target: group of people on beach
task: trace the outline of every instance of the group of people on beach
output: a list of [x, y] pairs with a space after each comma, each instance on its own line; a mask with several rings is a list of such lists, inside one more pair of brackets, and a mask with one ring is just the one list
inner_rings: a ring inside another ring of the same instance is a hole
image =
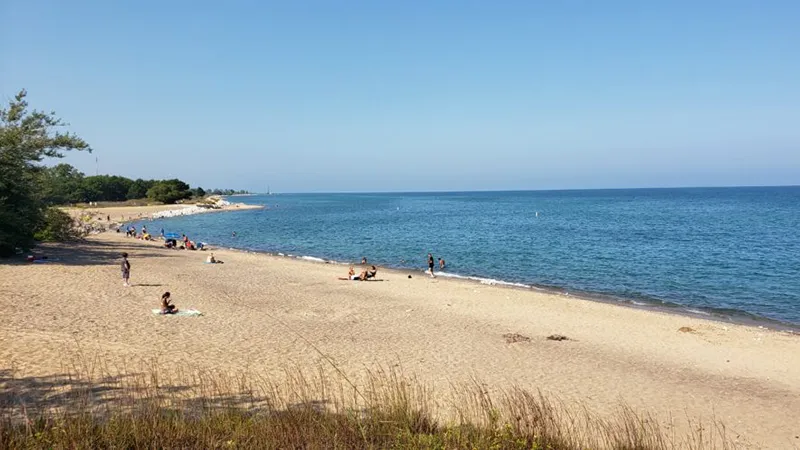
[[[435, 262], [433, 255], [430, 253], [428, 253], [427, 260], [428, 265], [428, 269], [427, 273], [433, 278], [435, 278], [434, 270]], [[446, 263], [444, 259], [440, 257], [438, 259], [439, 271], [444, 270], [446, 266]]]
[[[376, 279], [378, 269], [374, 264], [358, 273], [357, 273], [354, 266], [350, 265], [347, 277], [340, 277], [339, 280], [358, 281], [368, 281]], [[171, 303], [171, 296], [170, 292], [166, 292], [162, 295], [161, 302], [161, 314], [173, 314], [178, 312], [177, 307]], [[123, 281], [123, 286], [130, 286], [130, 273], [131, 267], [127, 253], [122, 253], [121, 270]], [[202, 242], [197, 244], [192, 241], [184, 234], [182, 234], [180, 249], [203, 250], [205, 246]], [[147, 240], [152, 239], [147, 231], [146, 226], [142, 226], [141, 235], [137, 235], [135, 226], [132, 225], [126, 229], [126, 236]], [[160, 236], [165, 242], [164, 246], [167, 248], [178, 248], [177, 240], [173, 238], [166, 238], [162, 227]], [[434, 269], [436, 261], [431, 253], [428, 253], [427, 259], [428, 267], [427, 273], [433, 278], [435, 278]], [[223, 264], [223, 261], [217, 259], [212, 252], [206, 259], [206, 263], [213, 264]], [[439, 269], [443, 270], [446, 264], [443, 258], [438, 258]], [[363, 257], [361, 261], [362, 265], [366, 266], [367, 262], [367, 258]]]
[[377, 268], [373, 265], [368, 269], [363, 270], [360, 274], [356, 275], [356, 272], [352, 264], [349, 268], [348, 277], [340, 277], [339, 280], [354, 280], [365, 281], [374, 280], [377, 274]]
[[[357, 275], [353, 265], [350, 265], [348, 275], [347, 277], [340, 277], [339, 280], [358, 280], [365, 281], [373, 279], [378, 271], [373, 264], [370, 269], [363, 270], [360, 274]], [[434, 269], [436, 261], [431, 253], [428, 253], [427, 259], [428, 267], [427, 273], [433, 278], [435, 278]], [[439, 270], [444, 270], [446, 266], [446, 263], [444, 259], [440, 257], [438, 261]], [[367, 258], [362, 256], [361, 265], [367, 265]]]

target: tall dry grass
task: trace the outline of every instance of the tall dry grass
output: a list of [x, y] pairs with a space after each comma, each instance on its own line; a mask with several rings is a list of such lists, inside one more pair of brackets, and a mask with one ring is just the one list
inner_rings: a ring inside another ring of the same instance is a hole
[[102, 360], [83, 360], [64, 369], [64, 374], [48, 377], [22, 377], [13, 370], [0, 371], [0, 449], [33, 448], [76, 449], [89, 448], [328, 448], [357, 449], [362, 448], [591, 449], [726, 449], [735, 447], [726, 437], [724, 428], [713, 423], [708, 429], [694, 424], [690, 433], [681, 437], [663, 428], [657, 420], [624, 407], [611, 417], [601, 417], [584, 408], [565, 405], [542, 394], [518, 388], [491, 393], [479, 382], [453, 387], [449, 402], [435, 402], [432, 390], [416, 379], [389, 369], [366, 372], [357, 383], [338, 371], [286, 369], [278, 380], [251, 373], [230, 373], [160, 367], [155, 361], [135, 369], [103, 367]]

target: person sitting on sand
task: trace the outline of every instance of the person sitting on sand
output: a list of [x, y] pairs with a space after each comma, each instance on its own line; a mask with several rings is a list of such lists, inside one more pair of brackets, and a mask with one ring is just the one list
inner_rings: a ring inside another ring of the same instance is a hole
[[338, 278], [339, 280], [366, 281], [374, 278], [377, 274], [377, 270], [374, 265], [370, 269], [362, 271], [359, 275], [356, 275], [354, 268], [351, 265], [347, 277], [342, 277]]
[[178, 312], [178, 310], [175, 305], [170, 303], [170, 296], [171, 296], [170, 292], [165, 292], [161, 298], [161, 314], [174, 314]]
[[350, 265], [347, 277], [340, 277], [337, 279], [342, 280], [356, 280], [360, 278], [360, 276], [356, 275], [353, 265]]
[[223, 264], [223, 261], [216, 259], [213, 253], [211, 253], [207, 258], [206, 262], [212, 264]]

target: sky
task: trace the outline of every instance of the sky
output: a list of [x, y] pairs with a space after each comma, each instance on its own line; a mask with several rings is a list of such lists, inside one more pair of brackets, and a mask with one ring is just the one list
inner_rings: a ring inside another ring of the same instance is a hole
[[88, 174], [118, 174], [133, 178], [180, 178], [195, 186], [281, 192], [434, 191], [762, 185], [799, 185], [800, 173], [800, 1], [533, 1], [228, 1], [82, 1], [0, 0], [0, 95], [5, 104], [22, 87], [28, 90], [31, 107], [58, 113], [94, 150], [93, 154], [77, 153], [62, 159]]

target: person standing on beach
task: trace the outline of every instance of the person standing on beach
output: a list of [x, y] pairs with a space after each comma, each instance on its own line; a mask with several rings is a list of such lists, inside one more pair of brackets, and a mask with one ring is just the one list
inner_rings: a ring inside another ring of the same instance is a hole
[[128, 254], [124, 252], [122, 254], [121, 270], [123, 281], [124, 281], [123, 286], [130, 286], [129, 282], [130, 272], [130, 264], [128, 260]]
[[428, 253], [428, 261], [429, 273], [432, 278], [435, 278], [434, 271], [434, 258], [431, 253]]

